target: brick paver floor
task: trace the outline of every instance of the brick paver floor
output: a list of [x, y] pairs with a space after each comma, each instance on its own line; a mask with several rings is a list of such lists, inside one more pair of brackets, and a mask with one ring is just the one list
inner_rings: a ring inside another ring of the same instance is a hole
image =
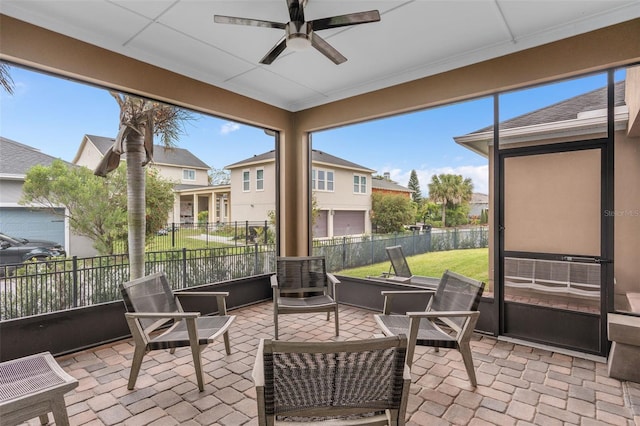
[[[472, 346], [478, 381], [477, 389], [470, 386], [458, 351], [442, 350], [438, 353], [429, 348], [417, 347], [412, 373], [413, 380], [407, 414], [407, 425], [529, 425], [640, 425], [640, 385], [608, 378], [606, 364], [497, 340], [492, 337], [475, 334]], [[269, 302], [233, 311], [238, 318], [230, 330], [232, 355], [226, 356], [221, 342], [208, 346], [203, 353], [205, 391], [198, 391], [189, 348], [178, 349], [174, 355], [163, 351], [154, 351], [146, 356], [135, 390], [129, 391], [126, 387], [133, 349], [131, 339], [58, 358], [64, 369], [79, 380], [79, 386], [66, 396], [71, 425], [226, 425], [257, 425], [257, 411], [251, 373], [259, 339], [273, 337], [272, 308]], [[334, 340], [332, 321], [326, 321], [324, 313], [281, 316], [281, 340]], [[379, 332], [370, 311], [342, 306], [340, 313], [341, 340], [368, 338]], [[35, 418], [29, 424], [39, 425]]]

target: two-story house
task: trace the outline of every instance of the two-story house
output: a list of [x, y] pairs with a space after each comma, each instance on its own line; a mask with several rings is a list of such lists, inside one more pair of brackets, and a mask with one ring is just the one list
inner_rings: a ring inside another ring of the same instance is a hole
[[[210, 211], [208, 221], [227, 221], [229, 214], [228, 207], [229, 185], [210, 186], [208, 176], [209, 166], [186, 149], [174, 147], [168, 148], [155, 144], [152, 167], [156, 168], [162, 177], [174, 183], [174, 190], [176, 197], [173, 210], [168, 217], [168, 222], [185, 223], [193, 223], [197, 221], [197, 214], [202, 211]], [[93, 169], [97, 166], [107, 151], [115, 143], [113, 138], [91, 135], [85, 135], [72, 163]]]
[[[370, 212], [371, 208], [372, 177], [374, 170], [326, 153], [318, 150], [312, 150], [312, 170], [311, 183], [315, 206], [318, 211], [313, 230], [314, 237], [328, 237], [363, 234], [371, 232]], [[231, 173], [231, 209], [234, 218], [240, 220], [259, 221], [268, 219], [269, 213], [275, 210], [275, 152], [274, 150], [225, 166]]]

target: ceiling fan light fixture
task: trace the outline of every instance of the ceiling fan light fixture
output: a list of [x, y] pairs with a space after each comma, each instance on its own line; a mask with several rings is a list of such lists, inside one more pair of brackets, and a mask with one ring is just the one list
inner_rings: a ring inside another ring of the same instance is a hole
[[289, 36], [286, 41], [287, 47], [295, 51], [305, 50], [311, 47], [311, 39], [305, 34], [294, 34]]
[[286, 43], [287, 47], [295, 51], [299, 51], [307, 49], [311, 46], [311, 27], [305, 22], [289, 22], [286, 26]]

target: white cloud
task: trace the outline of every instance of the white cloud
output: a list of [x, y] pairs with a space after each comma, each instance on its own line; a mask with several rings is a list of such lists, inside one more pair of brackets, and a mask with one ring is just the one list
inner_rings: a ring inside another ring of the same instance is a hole
[[[428, 194], [428, 185], [431, 181], [432, 175], [447, 174], [456, 174], [461, 175], [465, 178], [471, 178], [474, 186], [474, 192], [489, 194], [489, 181], [488, 165], [474, 166], [465, 166], [416, 169], [422, 195], [426, 197]], [[407, 171], [400, 169], [386, 169], [382, 172], [389, 172], [392, 180], [403, 186], [407, 186], [410, 178], [411, 170]]]
[[221, 126], [220, 130], [220, 134], [225, 135], [231, 133], [240, 129], [240, 125], [238, 123], [230, 122], [226, 122]]

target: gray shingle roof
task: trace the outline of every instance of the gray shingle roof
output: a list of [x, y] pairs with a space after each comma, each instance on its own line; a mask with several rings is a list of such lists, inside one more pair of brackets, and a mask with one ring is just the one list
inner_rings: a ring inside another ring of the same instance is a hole
[[[164, 146], [154, 144], [153, 162], [159, 164], [209, 169], [210, 167], [186, 149], [177, 147], [171, 148], [165, 148]], [[85, 135], [103, 155], [104, 155], [113, 144], [115, 140], [111, 138], [93, 135]]]
[[[345, 168], [358, 169], [371, 172], [376, 171], [366, 167], [343, 159], [315, 149], [312, 152], [312, 163], [322, 163]], [[275, 160], [275, 150], [270, 150], [272, 151], [265, 152], [229, 165], [225, 166], [226, 169], [230, 169], [257, 163], [262, 163]]]
[[[36, 165], [42, 165], [49, 166], [57, 158], [44, 153], [37, 149], [0, 136], [0, 173], [4, 174], [25, 175], [30, 168]], [[64, 162], [70, 165], [70, 163]]]
[[[571, 98], [543, 108], [500, 122], [500, 129], [509, 129], [576, 119], [579, 113], [590, 111], [599, 110], [607, 108], [607, 88], [603, 87]], [[615, 97], [615, 107], [625, 105], [624, 97], [625, 93], [625, 81], [616, 82], [614, 89]], [[493, 126], [489, 126], [470, 133], [471, 134], [487, 132], [493, 129]]]
[[386, 190], [402, 192], [413, 193], [414, 191], [410, 189], [400, 185], [395, 182], [382, 178], [372, 178], [372, 188]]

